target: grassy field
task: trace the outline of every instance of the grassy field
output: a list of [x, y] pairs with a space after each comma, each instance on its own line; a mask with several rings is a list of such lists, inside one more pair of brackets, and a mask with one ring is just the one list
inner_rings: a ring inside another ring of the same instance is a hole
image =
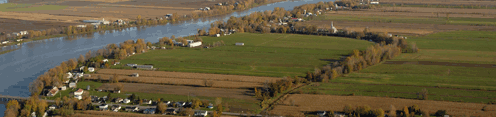
[[496, 19], [490, 18], [471, 18], [453, 17], [449, 18], [449, 22], [446, 18], [434, 18], [410, 17], [406, 17], [384, 16], [352, 16], [336, 15], [330, 16], [324, 15], [320, 15], [311, 20], [324, 20], [345, 21], [349, 21], [370, 22], [376, 22], [397, 23], [410, 23], [431, 24], [445, 24], [466, 25], [481, 25], [496, 26]]
[[[329, 63], [329, 60], [338, 59], [343, 55], [347, 55], [354, 49], [364, 49], [373, 43], [367, 41], [344, 38], [307, 35], [279, 34], [263, 34], [241, 33], [222, 37], [202, 37], [205, 44], [223, 40], [227, 45], [208, 49], [202, 48], [178, 48], [171, 50], [157, 50], [134, 56], [121, 60], [121, 66], [128, 63], [145, 64], [152, 64], [160, 70], [186, 72], [211, 73], [262, 76], [278, 77], [287, 76], [304, 75], [305, 72]], [[235, 42], [243, 42], [246, 46], [235, 46]], [[112, 68], [126, 68], [116, 66]]]
[[407, 40], [411, 42], [416, 42], [421, 50], [419, 53], [404, 53], [390, 61], [424, 61], [439, 62], [462, 63], [450, 66], [427, 64], [416, 64], [412, 62], [401, 64], [397, 64], [385, 63], [369, 67], [359, 72], [352, 73], [334, 80], [329, 83], [323, 83], [319, 86], [315, 87], [309, 87], [303, 90], [308, 93], [320, 92], [320, 93], [336, 95], [349, 95], [353, 92], [355, 95], [370, 96], [393, 97], [416, 99], [417, 97], [416, 93], [421, 92], [424, 88], [428, 90], [429, 94], [429, 100], [435, 100], [458, 101], [478, 103], [485, 103], [496, 100], [496, 83], [495, 85], [496, 68], [472, 67], [465, 66], [460, 64], [468, 63], [472, 65], [477, 64], [496, 64], [496, 49], [489, 44], [495, 44], [496, 35], [492, 32], [480, 31], [456, 31], [452, 32], [445, 32], [433, 34], [421, 37], [415, 37]]
[[52, 5], [41, 5], [25, 4], [7, 3], [3, 4], [0, 4], [0, 11], [6, 12], [7, 11], [31, 11], [48, 10], [57, 10], [66, 8], [68, 6]]

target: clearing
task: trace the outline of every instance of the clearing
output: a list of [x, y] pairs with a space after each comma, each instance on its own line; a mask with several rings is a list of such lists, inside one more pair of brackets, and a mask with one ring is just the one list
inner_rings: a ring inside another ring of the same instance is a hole
[[[329, 110], [338, 111], [342, 111], [344, 107], [349, 104], [353, 107], [369, 105], [373, 109], [381, 108], [385, 111], [389, 111], [391, 105], [395, 106], [399, 110], [406, 106], [411, 106], [415, 104], [419, 106], [421, 110], [426, 110], [432, 113], [438, 110], [446, 110], [449, 115], [456, 116], [468, 115], [471, 116], [483, 116], [485, 117], [496, 116], [496, 105], [480, 104], [472, 103], [450, 102], [438, 101], [422, 100], [400, 99], [380, 97], [354, 96], [344, 96], [322, 95], [298, 94], [293, 94], [285, 97], [284, 101], [279, 102], [271, 112], [272, 113], [280, 115], [302, 115], [302, 112], [329, 111]], [[481, 111], [483, 107], [487, 111]]]
[[[239, 33], [228, 36], [220, 37], [202, 37], [205, 45], [218, 41], [224, 41], [225, 46], [214, 47], [209, 49], [203, 48], [178, 48], [170, 50], [153, 50], [142, 54], [129, 57], [120, 61], [121, 65], [111, 67], [113, 68], [130, 69], [124, 65], [128, 63], [141, 64], [150, 64], [162, 71], [196, 72], [201, 73], [230, 74], [256, 76], [280, 77], [287, 76], [302, 76], [305, 72], [329, 63], [329, 61], [340, 59], [342, 55], [347, 55], [355, 49], [361, 50], [374, 43], [366, 41], [346, 38], [308, 35], [280, 34], [265, 34], [243, 33]], [[244, 42], [245, 46], [235, 46], [235, 42]]]

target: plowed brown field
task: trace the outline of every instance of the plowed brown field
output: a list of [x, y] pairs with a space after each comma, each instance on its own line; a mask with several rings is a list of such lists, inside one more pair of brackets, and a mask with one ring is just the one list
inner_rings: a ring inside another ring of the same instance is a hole
[[137, 83], [122, 83], [124, 87], [124, 91], [135, 92], [151, 93], [166, 94], [187, 95], [190, 94], [198, 96], [213, 97], [219, 97], [232, 98], [248, 100], [257, 100], [252, 96], [254, 95], [251, 90], [245, 89], [228, 89], [220, 88], [198, 87], [181, 86], [163, 85], [145, 84]]
[[228, 81], [245, 82], [262, 83], [267, 82], [265, 81], [272, 82], [277, 80], [280, 78], [270, 77], [246, 76], [238, 75], [229, 75], [215, 74], [195, 73], [175, 72], [157, 71], [153, 71], [133, 70], [111, 69], [102, 69], [97, 72], [99, 74], [105, 74], [110, 75], [114, 74], [125, 75], [130, 75], [133, 73], [139, 73], [140, 76], [152, 77], [171, 78], [192, 79], [197, 79], [204, 80], [202, 79], [217, 80]]
[[[209, 74], [197, 73], [189, 73], [175, 72], [153, 71], [129, 70], [107, 69], [102, 69], [95, 74], [91, 77], [86, 79], [91, 79], [95, 80], [99, 77], [96, 76], [101, 76], [102, 80], [107, 80], [112, 77], [113, 74], [118, 74], [121, 81], [125, 80], [130, 81], [142, 83], [161, 84], [184, 85], [205, 86], [205, 80], [209, 82], [213, 82], [213, 87], [226, 88], [246, 88], [261, 87], [263, 83], [268, 82], [273, 82], [279, 78], [267, 77], [246, 76], [232, 75]], [[133, 73], [139, 73], [140, 77], [133, 77], [129, 76]]]
[[[395, 106], [398, 110], [406, 106], [411, 106], [415, 104], [419, 106], [421, 110], [426, 110], [431, 113], [433, 113], [438, 110], [446, 110], [448, 114], [455, 116], [461, 116], [466, 115], [471, 116], [492, 117], [496, 117], [496, 105], [492, 105], [475, 103], [448, 102], [442, 101], [420, 100], [403, 99], [393, 98], [378, 97], [356, 96], [345, 96], [323, 95], [301, 94], [291, 94], [281, 102], [279, 102], [271, 112], [272, 113], [280, 115], [300, 115], [305, 111], [318, 111], [325, 110], [342, 111], [345, 105], [351, 104], [354, 107], [367, 105], [374, 109], [381, 108], [386, 111], [388, 111], [391, 105]], [[483, 107], [485, 107], [486, 111], [482, 111]], [[291, 105], [294, 101], [294, 106]]]

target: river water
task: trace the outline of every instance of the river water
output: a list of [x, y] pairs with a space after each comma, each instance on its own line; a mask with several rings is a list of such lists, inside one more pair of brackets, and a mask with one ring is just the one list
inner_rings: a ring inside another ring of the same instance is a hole
[[[164, 37], [169, 37], [173, 35], [177, 36], [185, 36], [197, 34], [197, 28], [209, 28], [211, 23], [221, 20], [226, 21], [232, 16], [239, 17], [247, 15], [253, 12], [259, 11], [272, 10], [276, 7], [282, 7], [287, 10], [291, 10], [296, 6], [304, 4], [316, 3], [320, 1], [335, 1], [333, 0], [303, 0], [299, 1], [288, 1], [275, 3], [261, 6], [244, 11], [236, 12], [227, 15], [214, 17], [206, 19], [201, 19], [197, 21], [188, 21], [179, 24], [161, 25], [143, 28], [130, 28], [119, 31], [96, 32], [89, 36], [84, 36], [76, 37], [80, 39], [65, 37], [53, 38], [25, 43], [18, 45], [0, 47], [0, 51], [15, 49], [14, 51], [0, 55], [0, 94], [3, 95], [19, 96], [28, 97], [29, 95], [28, 85], [35, 79], [49, 69], [69, 59], [78, 57], [80, 54], [84, 54], [89, 51], [95, 51], [111, 43], [119, 43], [129, 39], [135, 40], [141, 38], [151, 42], [158, 42], [159, 38]], [[5, 109], [5, 105], [0, 105], [0, 116], [3, 116]]]

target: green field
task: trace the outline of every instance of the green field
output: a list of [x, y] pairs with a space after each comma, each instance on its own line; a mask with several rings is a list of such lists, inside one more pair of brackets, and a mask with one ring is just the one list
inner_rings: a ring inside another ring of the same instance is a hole
[[[144, 64], [153, 64], [155, 68], [160, 68], [158, 70], [188, 72], [211, 73], [262, 76], [278, 77], [287, 76], [303, 76], [305, 72], [329, 63], [330, 59], [338, 59], [343, 55], [347, 55], [354, 49], [364, 49], [373, 43], [365, 41], [346, 38], [308, 35], [280, 34], [266, 34], [241, 33], [222, 37], [202, 37], [205, 45], [214, 42], [222, 40], [227, 45], [207, 49], [205, 48], [178, 48], [171, 50], [156, 50], [141, 54], [129, 57], [121, 61], [122, 65], [129, 63]], [[235, 42], [244, 42], [245, 46], [235, 46]], [[115, 66], [112, 68], [127, 68], [122, 66]]]
[[[124, 91], [120, 93], [111, 93], [112, 98], [113, 97], [117, 97], [126, 98], [130, 95], [134, 93], [135, 95], [140, 97], [140, 99], [149, 99], [156, 100], [160, 98], [163, 98], [164, 100], [171, 101], [188, 101], [188, 96], [186, 95], [163, 94], [150, 93], [132, 92], [128, 92]], [[91, 88], [90, 95], [98, 96], [101, 97], [106, 96], [110, 93], [106, 92], [99, 92], [94, 90], [92, 90], [97, 88], [103, 84], [103, 83], [98, 82], [86, 81], [81, 81], [83, 82], [78, 82], [77, 88], [73, 90], [69, 89], [65, 91], [62, 91], [58, 93], [53, 97], [48, 97], [48, 99], [54, 99], [58, 97], [69, 96], [69, 93], [76, 91], [78, 87], [79, 88], [83, 89], [86, 91], [87, 86], [90, 85]], [[243, 106], [242, 108], [244, 109], [255, 110], [259, 108], [258, 104], [258, 101], [252, 100], [246, 100], [231, 98], [222, 98], [223, 103], [227, 103], [230, 105], [236, 105]], [[193, 96], [192, 96], [190, 96], [189, 99], [197, 98], [201, 100], [208, 100], [211, 102], [215, 101], [216, 97]]]
[[[432, 8], [450, 8], [467, 9], [496, 9], [496, 7], [489, 5], [490, 6], [476, 5], [445, 5], [431, 5], [427, 4], [423, 5], [405, 5], [397, 4], [394, 6], [399, 7], [415, 7]], [[387, 7], [393, 7], [393, 5], [391, 4], [382, 4], [378, 6]]]
[[24, 4], [10, 3], [6, 3], [4, 4], [0, 4], [0, 11], [6, 12], [7, 11], [30, 11], [47, 10], [56, 10], [63, 9], [69, 6], [53, 5], [42, 5]]
[[331, 15], [333, 16], [325, 15], [322, 15], [315, 17], [311, 20], [323, 20], [344, 21], [349, 21], [370, 22], [375, 22], [396, 23], [409, 23], [430, 24], [445, 24], [466, 25], [481, 25], [496, 26], [496, 19], [492, 18], [472, 18], [450, 17], [448, 22], [446, 18], [427, 18], [415, 17], [406, 17], [384, 16], [347, 16]]
[[[331, 83], [321, 83], [321, 86], [313, 87], [309, 87], [303, 91], [309, 93], [316, 92], [335, 95], [348, 95], [352, 93], [356, 95], [373, 96], [390, 97], [409, 98], [413, 99], [417, 98], [416, 92], [421, 92], [424, 88], [428, 90], [430, 100], [437, 100], [458, 101], [479, 103], [483, 102], [485, 103], [496, 100], [496, 68], [469, 67], [461, 66], [428, 65], [422, 64], [383, 64], [372, 66], [358, 72], [349, 74], [331, 81]], [[421, 50], [419, 53], [404, 53], [390, 61], [421, 61], [444, 62], [460, 63], [483, 64], [496, 64], [496, 52], [495, 48], [488, 45], [496, 43], [496, 36], [492, 32], [478, 31], [456, 31], [454, 32], [446, 32], [408, 39], [411, 42], [416, 42]]]

